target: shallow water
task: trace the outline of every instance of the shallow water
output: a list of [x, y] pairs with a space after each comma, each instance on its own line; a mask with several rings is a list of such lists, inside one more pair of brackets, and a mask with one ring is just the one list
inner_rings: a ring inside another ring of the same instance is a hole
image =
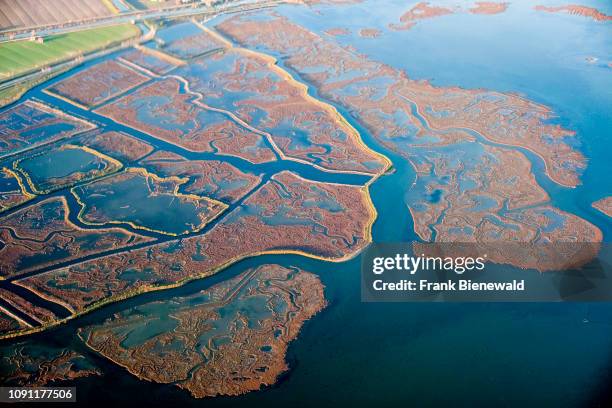
[[[84, 353], [105, 370], [105, 377], [77, 379], [79, 402], [126, 400], [162, 404], [221, 406], [321, 406], [350, 404], [354, 406], [386, 405], [401, 401], [417, 406], [449, 403], [461, 407], [477, 397], [486, 405], [542, 404], [546, 406], [586, 406], [609, 387], [612, 340], [612, 304], [462, 304], [362, 303], [360, 299], [360, 258], [341, 263], [328, 263], [293, 255], [268, 255], [244, 260], [218, 274], [172, 290], [147, 294], [105, 307], [65, 325], [30, 338], [29, 343], [69, 345]], [[279, 12], [319, 33], [333, 27], [349, 28], [351, 34], [336, 39], [375, 59], [406, 71], [411, 78], [428, 79], [438, 86], [458, 86], [519, 93], [548, 106], [559, 116], [555, 122], [578, 132], [579, 148], [590, 159], [580, 187], [573, 189], [556, 186], [544, 173], [541, 161], [527, 152], [537, 180], [551, 196], [554, 205], [589, 220], [603, 230], [606, 242], [612, 239], [610, 220], [589, 206], [593, 201], [612, 193], [609, 131], [612, 127], [612, 70], [600, 64], [588, 64], [584, 58], [595, 55], [601, 61], [612, 61], [611, 25], [597, 24], [580, 17], [533, 12], [528, 2], [514, 2], [505, 14], [492, 16], [452, 15], [421, 21], [409, 31], [391, 32], [386, 28], [411, 6], [398, 0], [375, 6], [372, 1], [350, 6], [280, 7]], [[103, 320], [117, 311], [156, 300], [191, 294], [265, 262], [297, 266], [321, 275], [329, 306], [303, 327], [299, 338], [290, 345], [288, 360], [292, 370], [274, 387], [241, 397], [195, 400], [174, 387], [140, 382], [125, 371], [87, 350], [75, 336], [76, 328]], [[341, 107], [336, 108], [359, 130], [368, 146], [392, 159], [395, 171], [371, 184], [370, 191], [379, 216], [372, 229], [376, 242], [408, 241], [416, 239], [406, 204], [409, 194], [422, 194], [421, 190], [410, 191], [416, 175], [405, 160], [382, 146]], [[363, 178], [323, 174], [306, 166], [282, 162], [256, 166], [228, 157], [227, 161], [246, 171], [269, 174], [288, 167], [307, 178], [359, 183]], [[127, 130], [41, 93], [39, 87], [29, 94], [114, 129]], [[359, 28], [381, 29], [382, 36], [372, 39], [358, 37]], [[587, 1], [610, 13], [612, 6], [602, 1]], [[172, 145], [151, 141], [167, 150], [177, 151]], [[310, 86], [309, 93], [318, 97], [317, 91]]]

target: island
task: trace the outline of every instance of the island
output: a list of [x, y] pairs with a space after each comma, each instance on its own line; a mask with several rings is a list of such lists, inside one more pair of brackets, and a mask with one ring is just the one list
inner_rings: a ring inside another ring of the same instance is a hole
[[431, 6], [429, 2], [419, 2], [399, 17], [400, 24], [390, 24], [389, 28], [396, 30], [409, 30], [420, 20], [433, 18], [454, 13], [453, 9], [439, 6]]
[[238, 395], [274, 384], [279, 376], [288, 369], [285, 357], [288, 345], [295, 338], [305, 322], [326, 306], [323, 287], [317, 275], [297, 269], [267, 264], [246, 271], [235, 277], [193, 294], [144, 304], [121, 312], [101, 323], [83, 328], [79, 333], [89, 347], [141, 379], [169, 384], [185, 389], [198, 398], [222, 395]]
[[380, 36], [382, 34], [380, 30], [373, 28], [364, 28], [359, 31], [359, 35], [364, 38], [376, 38]]
[[499, 14], [505, 12], [509, 6], [508, 2], [482, 2], [476, 2], [474, 7], [470, 8], [470, 12], [474, 14]]
[[564, 13], [590, 18], [596, 21], [603, 22], [612, 20], [612, 15], [608, 15], [600, 11], [595, 8], [581, 5], [577, 5], [571, 4], [572, 5], [552, 6], [548, 6], [538, 5], [534, 7], [535, 10], [540, 11], [552, 13]]

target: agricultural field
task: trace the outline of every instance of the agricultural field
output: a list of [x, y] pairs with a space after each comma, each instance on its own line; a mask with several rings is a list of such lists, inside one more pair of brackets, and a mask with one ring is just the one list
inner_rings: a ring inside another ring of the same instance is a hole
[[121, 24], [113, 26], [104, 27], [50, 36], [45, 38], [43, 43], [26, 40], [4, 43], [0, 44], [0, 80], [4, 80], [24, 74], [35, 69], [47, 66], [97, 50], [136, 36], [141, 32], [136, 26], [129, 24]]
[[118, 11], [113, 5], [111, 1], [101, 0], [21, 0], [17, 1], [11, 0], [0, 0], [0, 26], [4, 29], [14, 29], [55, 24], [60, 24], [72, 21], [85, 20], [99, 17], [110, 16]]

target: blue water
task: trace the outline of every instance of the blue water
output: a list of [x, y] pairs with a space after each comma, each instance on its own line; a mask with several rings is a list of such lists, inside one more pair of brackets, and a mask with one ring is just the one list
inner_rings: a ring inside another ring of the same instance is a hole
[[[147, 294], [102, 308], [69, 324], [31, 338], [31, 342], [67, 344], [83, 352], [106, 371], [103, 378], [77, 380], [80, 401], [112, 402], [127, 398], [134, 402], [162, 404], [220, 406], [383, 406], [394, 405], [509, 406], [513, 405], [588, 406], [610, 387], [612, 352], [612, 304], [377, 304], [360, 302], [360, 258], [339, 264], [322, 262], [291, 255], [271, 255], [247, 259], [208, 279], [199, 280], [173, 290]], [[513, 3], [505, 14], [491, 16], [451, 15], [420, 22], [408, 32], [390, 32], [387, 28], [411, 5], [398, 0], [383, 3], [370, 1], [348, 6], [281, 7], [279, 11], [318, 33], [333, 27], [346, 27], [353, 33], [336, 39], [375, 59], [405, 70], [411, 78], [428, 79], [438, 86], [458, 86], [520, 93], [551, 108], [559, 117], [554, 121], [578, 132], [579, 149], [590, 159], [581, 184], [576, 190], [560, 187], [544, 176], [542, 162], [528, 153], [538, 182], [548, 191], [555, 206], [583, 217], [601, 228], [607, 241], [612, 240], [610, 220], [589, 206], [593, 201], [612, 193], [609, 132], [612, 127], [612, 71], [601, 64], [588, 64], [584, 58], [595, 55], [601, 61], [612, 61], [612, 27], [578, 17], [533, 12], [528, 1]], [[292, 265], [320, 274], [330, 306], [304, 326], [298, 339], [290, 345], [288, 360], [291, 370], [274, 387], [238, 398], [192, 400], [187, 393], [173, 387], [140, 382], [126, 372], [87, 350], [73, 335], [76, 328], [105, 319], [118, 311], [172, 296], [189, 295], [265, 262]], [[413, 240], [412, 221], [405, 205], [410, 194], [426, 194], [421, 190], [409, 190], [415, 179], [414, 171], [399, 155], [381, 146], [340, 106], [336, 108], [361, 132], [368, 145], [393, 160], [394, 172], [371, 185], [370, 192], [379, 215], [372, 230], [375, 242]], [[306, 167], [283, 162], [255, 166], [239, 159], [225, 158], [241, 169], [267, 175], [288, 167], [307, 178], [359, 183], [361, 179], [321, 174]], [[25, 96], [36, 96], [75, 114], [86, 116], [110, 129], [121, 130], [147, 140], [159, 148], [177, 152], [176, 147], [155, 140], [58, 101], [35, 89]], [[380, 29], [384, 34], [374, 39], [363, 39], [356, 34], [363, 27]], [[610, 13], [612, 4], [602, 1], [586, 1]], [[441, 198], [435, 190], [427, 197], [432, 203]], [[324, 201], [320, 205], [333, 207], [335, 203]], [[460, 188], [472, 188], [467, 181]], [[546, 228], [556, 228], [556, 221]], [[473, 404], [476, 395], [481, 403]]]
[[21, 191], [19, 184], [16, 178], [11, 175], [4, 172], [5, 171], [0, 171], [0, 193], [17, 192]]
[[201, 34], [202, 32], [196, 25], [190, 22], [183, 22], [160, 29], [157, 33], [156, 37], [162, 40], [166, 43], [170, 43], [183, 38]]
[[39, 190], [56, 189], [63, 187], [63, 182], [57, 182], [57, 180], [65, 177], [73, 176], [77, 173], [81, 174], [83, 179], [90, 178], [97, 174], [103, 174], [104, 170], [107, 169], [110, 163], [85, 150], [68, 148], [52, 150], [36, 156], [27, 158], [19, 162], [19, 167], [23, 169], [29, 176], [34, 184]]
[[[382, 8], [375, 0], [348, 7], [321, 6], [316, 8], [281, 7], [280, 12], [319, 34], [333, 27], [347, 28], [351, 35], [334, 37], [339, 43], [350, 46], [373, 59], [403, 70], [413, 79], [425, 79], [438, 86], [458, 86], [475, 89], [480, 88], [521, 94], [534, 101], [550, 107], [555, 115], [553, 122], [577, 132], [579, 148], [589, 159], [588, 166], [582, 177], [582, 185], [575, 189], [562, 188], [536, 172], [537, 180], [550, 194], [556, 206], [580, 216], [599, 226], [608, 240], [612, 237], [612, 226], [609, 220], [591, 207], [591, 203], [612, 193], [612, 183], [606, 181], [605, 175], [612, 174], [612, 145], [608, 142], [612, 121], [612, 69], [606, 65], [612, 62], [612, 24], [595, 22], [583, 17], [533, 11], [534, 2], [524, 0], [512, 2], [505, 13], [487, 16], [458, 13], [420, 21], [412, 29], [405, 31], [393, 31], [388, 28], [389, 23], [397, 23], [401, 14], [414, 4], [397, 0], [390, 0]], [[579, 3], [612, 14], [612, 2], [588, 0]], [[358, 30], [365, 27], [379, 29], [383, 34], [373, 39], [364, 39], [358, 36]], [[558, 5], [562, 3], [551, 1], [541, 1], [536, 4]], [[590, 56], [598, 57], [598, 63], [592, 64], [586, 60]], [[449, 1], [440, 4], [455, 4]]]

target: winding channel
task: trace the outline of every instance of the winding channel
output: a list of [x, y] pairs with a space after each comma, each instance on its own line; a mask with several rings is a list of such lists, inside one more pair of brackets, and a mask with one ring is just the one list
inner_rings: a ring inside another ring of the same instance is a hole
[[[238, 157], [219, 154], [215, 152], [193, 152], [130, 127], [118, 123], [109, 118], [79, 107], [44, 92], [47, 87], [106, 59], [112, 59], [124, 51], [120, 51], [88, 62], [28, 91], [16, 104], [28, 99], [38, 100], [71, 115], [96, 124], [99, 130], [122, 132], [150, 144], [157, 150], [164, 150], [176, 153], [190, 160], [216, 160], [226, 162], [242, 171], [261, 176], [261, 182], [240, 199], [229, 205], [225, 212], [208, 224], [198, 233], [187, 234], [179, 238], [150, 234], [157, 240], [108, 251], [28, 272], [0, 282], [0, 287], [9, 289], [34, 304], [48, 309], [62, 317], [66, 317], [71, 313], [62, 306], [43, 299], [26, 289], [11, 283], [15, 280], [134, 249], [142, 248], [197, 235], [203, 235], [223, 220], [275, 174], [284, 170], [289, 170], [308, 180], [354, 185], [369, 185], [371, 197], [378, 214], [372, 229], [373, 240], [377, 242], [404, 242], [418, 239], [413, 230], [413, 221], [407, 208], [407, 195], [417, 176], [407, 159], [383, 145], [345, 108], [319, 95], [318, 90], [291, 68], [285, 65], [281, 57], [276, 64], [296, 81], [306, 86], [309, 95], [334, 107], [359, 133], [365, 144], [375, 152], [385, 155], [393, 164], [393, 170], [378, 178], [364, 175], [325, 171], [311, 165], [281, 158], [276, 150], [272, 149], [277, 155], [277, 161], [257, 164]], [[72, 333], [85, 322], [99, 321], [117, 311], [155, 300], [193, 293], [239, 274], [247, 268], [259, 266], [268, 263], [277, 263], [287, 266], [297, 266], [316, 273], [330, 268], [331, 263], [294, 254], [260, 255], [248, 257], [233, 264], [212, 276], [192, 281], [180, 287], [142, 294], [119, 302], [106, 305], [85, 315], [80, 315], [61, 326], [49, 329], [43, 333], [67, 330]], [[443, 129], [465, 132], [475, 137], [479, 143], [521, 151], [531, 162], [538, 183], [548, 191], [553, 183], [545, 173], [543, 160], [528, 149], [492, 142], [476, 131], [464, 127]], [[70, 210], [70, 221], [85, 229], [93, 229], [97, 227], [83, 225], [77, 218], [78, 204], [68, 189], [64, 189], [47, 196], [40, 197], [7, 211], [5, 215], [53, 196], [65, 196]], [[335, 270], [359, 271], [358, 257], [333, 266]], [[417, 104], [402, 96], [410, 104], [412, 113], [426, 129], [435, 132], [420, 113]], [[160, 78], [175, 77], [172, 74], [156, 77], [121, 95], [123, 97]], [[139, 233], [126, 224], [119, 227]], [[181, 91], [192, 94], [183, 83]], [[576, 212], [554, 203], [559, 207], [570, 212]], [[5, 307], [13, 312], [14, 308], [9, 305]], [[31, 335], [37, 338], [44, 333]], [[20, 317], [24, 314], [15, 312]], [[0, 300], [3, 307], [5, 302]]]
[[[213, 220], [197, 233], [186, 234], [178, 238], [156, 233], [146, 233], [156, 239], [152, 241], [110, 250], [32, 270], [0, 281], [0, 287], [12, 291], [35, 305], [51, 310], [60, 318], [69, 317], [72, 313], [62, 305], [49, 301], [26, 289], [12, 283], [17, 280], [112, 255], [198, 235], [204, 235], [230, 214], [256, 191], [270, 180], [274, 174], [287, 170], [309, 180], [360, 186], [368, 185], [378, 176], [324, 170], [312, 165], [289, 159], [282, 158], [266, 137], [262, 138], [276, 155], [276, 161], [261, 163], [256, 163], [234, 156], [225, 155], [214, 152], [194, 152], [157, 138], [131, 127], [116, 122], [109, 118], [72, 104], [43, 90], [78, 72], [107, 59], [115, 59], [123, 50], [87, 62], [76, 69], [62, 74], [29, 90], [20, 100], [3, 108], [2, 111], [29, 99], [40, 101], [69, 115], [91, 122], [98, 127], [93, 131], [118, 131], [148, 143], [156, 150], [164, 150], [176, 153], [190, 160], [215, 160], [225, 162], [245, 172], [261, 176], [261, 181], [242, 197], [229, 205], [223, 214]], [[3, 216], [9, 215], [23, 208], [60, 195], [66, 199], [69, 210], [68, 216], [70, 221], [78, 227], [87, 230], [103, 229], [107, 227], [84, 225], [77, 216], [80, 206], [68, 187], [43, 196], [38, 196], [5, 212]], [[35, 327], [40, 325], [26, 314], [18, 310], [0, 298], [0, 305], [4, 307]], [[119, 96], [111, 99], [123, 97], [161, 78], [178, 78], [170, 74], [163, 76], [155, 77]], [[197, 95], [190, 91], [182, 79], [181, 90], [195, 97], [189, 102], [197, 102]], [[127, 224], [116, 225], [134, 233], [143, 234]], [[214, 109], [224, 114], [228, 115], [225, 111]], [[232, 120], [236, 121], [233, 115], [229, 115]], [[260, 135], [264, 133], [255, 129]], [[81, 133], [71, 137], [78, 137]], [[61, 139], [59, 143], [67, 139]]]

